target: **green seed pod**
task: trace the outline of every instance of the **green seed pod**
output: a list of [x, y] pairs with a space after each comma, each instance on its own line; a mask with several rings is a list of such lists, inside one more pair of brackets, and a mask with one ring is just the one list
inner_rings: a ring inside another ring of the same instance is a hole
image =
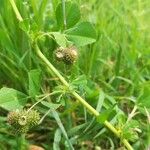
[[19, 127], [15, 129], [15, 132], [18, 134], [24, 134], [28, 132], [29, 130], [29, 126], [26, 125], [26, 126]]
[[32, 110], [28, 112], [28, 120], [30, 127], [32, 127], [38, 124], [38, 123], [40, 119], [40, 115], [36, 110]]
[[38, 124], [39, 120], [40, 120], [40, 116], [38, 112], [35, 110], [29, 110], [31, 111], [23, 110], [17, 111], [19, 110], [11, 112], [10, 112], [7, 117], [8, 123], [15, 129], [17, 133], [25, 133], [32, 127]]
[[12, 111], [14, 112], [10, 112], [7, 117], [7, 120], [10, 125], [14, 125], [17, 124], [19, 117], [19, 115], [17, 111]]

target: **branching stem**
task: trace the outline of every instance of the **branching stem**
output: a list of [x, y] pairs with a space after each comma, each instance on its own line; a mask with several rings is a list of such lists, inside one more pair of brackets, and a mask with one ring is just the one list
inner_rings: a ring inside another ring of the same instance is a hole
[[[50, 74], [52, 72], [53, 74], [57, 76], [64, 86], [66, 86], [69, 90], [70, 88], [69, 84], [59, 72], [49, 61], [43, 54], [40, 50], [37, 44], [35, 43], [34, 47], [37, 55], [38, 55], [38, 56], [45, 64], [49, 69]], [[89, 104], [77, 93], [75, 91], [71, 89], [70, 91], [73, 96], [85, 107], [86, 107], [88, 111], [96, 117], [100, 115], [98, 111], [97, 111]], [[110, 123], [106, 120], [104, 123], [105, 126], [109, 129], [119, 138], [121, 138], [120, 135], [120, 134], [116, 128]], [[23, 21], [23, 19], [20, 14], [15, 4], [14, 0], [9, 0], [17, 17], [19, 21]], [[122, 141], [128, 150], [133, 150], [132, 146], [129, 143], [126, 139], [123, 139]]]

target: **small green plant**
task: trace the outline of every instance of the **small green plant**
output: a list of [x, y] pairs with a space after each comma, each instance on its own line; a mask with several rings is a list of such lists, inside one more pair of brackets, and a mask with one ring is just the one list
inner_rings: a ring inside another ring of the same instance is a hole
[[145, 19], [147, 14], [149, 5], [148, 0], [144, 2], [132, 2], [128, 0], [126, 2], [118, 1], [106, 2], [108, 1], [51, 0], [27, 0], [21, 1], [7, 0], [9, 1], [2, 0], [0, 8], [0, 81], [1, 87], [0, 91], [0, 135], [2, 148], [25, 150], [30, 145], [34, 144], [44, 148], [57, 150], [62, 149], [67, 149], [71, 150], [76, 149], [127, 149], [131, 150], [136, 149], [148, 149], [150, 144], [149, 114], [150, 72], [148, 31], [146, 27], [149, 19]]
[[[59, 79], [64, 85], [65, 86], [69, 88], [69, 85], [62, 75], [55, 68], [47, 59], [42, 53], [39, 48], [37, 44], [38, 43], [34, 43], [34, 47], [37, 54], [46, 65]], [[66, 63], [73, 63], [74, 61], [74, 59], [77, 55], [75, 50], [74, 52], [74, 48], [73, 50], [69, 48], [67, 48], [63, 50], [63, 55], [62, 53], [63, 61]], [[73, 90], [72, 89], [71, 93], [74, 97], [82, 103], [82, 105], [86, 107], [91, 113], [97, 117], [99, 114], [96, 110], [83, 99]], [[76, 34], [79, 35], [83, 33], [81, 31], [86, 29], [90, 31], [92, 35], [92, 33], [94, 30], [89, 23], [86, 22], [85, 24], [83, 23], [79, 24], [77, 28], [73, 29], [72, 29], [70, 33], [72, 33], [73, 30], [73, 34]], [[113, 132], [115, 133], [117, 137], [120, 137], [120, 135], [118, 131], [106, 120], [105, 120], [104, 124]], [[22, 22], [23, 20], [17, 8], [15, 5], [13, 0], [10, 0], [10, 1], [18, 19], [18, 20]], [[65, 12], [66, 10], [65, 6], [63, 8], [63, 9], [62, 13], [64, 18], [64, 25], [65, 29], [67, 25], [66, 23], [66, 19], [67, 19], [65, 15], [66, 15]], [[122, 141], [128, 149], [132, 150], [132, 148], [126, 139], [123, 139]], [[82, 43], [83, 44], [84, 44], [84, 40], [83, 42], [81, 37], [81, 40], [78, 44], [78, 39], [75, 38], [76, 41], [72, 41], [75, 42], [73, 43], [78, 45]], [[65, 0], [64, 2], [63, 0], [62, 5], [64, 5], [65, 5]], [[89, 43], [95, 42], [91, 40], [92, 41], [89, 40]], [[66, 7], [68, 5], [67, 3]], [[85, 44], [87, 44], [86, 42]], [[85, 38], [86, 40], [86, 37]], [[73, 39], [74, 40], [74, 37]], [[56, 40], [57, 42], [57, 39]], [[59, 52], [60, 54], [60, 51]]]

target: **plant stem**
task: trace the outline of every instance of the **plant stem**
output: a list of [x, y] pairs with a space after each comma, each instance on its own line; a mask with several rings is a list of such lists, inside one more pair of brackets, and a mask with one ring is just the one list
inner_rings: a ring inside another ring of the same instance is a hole
[[20, 134], [22, 135], [18, 135], [16, 138], [17, 142], [17, 150], [25, 150], [27, 147], [25, 140], [25, 134]]
[[[63, 84], [68, 88], [70, 88], [68, 83], [64, 78], [59, 72], [49, 61], [43, 54], [40, 50], [38, 46], [36, 45], [35, 44], [35, 49], [37, 54], [40, 58], [47, 66], [59, 79], [62, 83]], [[100, 115], [98, 111], [97, 111], [89, 104], [82, 98], [79, 94], [72, 90], [70, 90], [72, 95], [79, 101], [80, 101], [80, 104], [81, 102], [83, 106], [87, 108], [88, 111], [96, 117], [98, 117]], [[114, 126], [106, 120], [104, 123], [105, 126], [109, 129], [119, 138], [120, 138], [120, 134]], [[123, 139], [122, 141], [128, 150], [133, 150], [133, 149], [126, 139]]]
[[[38, 44], [33, 45], [35, 46], [35, 50], [40, 59], [43, 61], [50, 70], [49, 70], [51, 74], [51, 71], [57, 76], [62, 83], [63, 84], [68, 88], [70, 89], [68, 82], [64, 79], [64, 78], [59, 72], [49, 61], [43, 54], [40, 50], [38, 46], [36, 45]], [[83, 106], [87, 108], [88, 111], [96, 117], [99, 116], [99, 112], [97, 111], [90, 105], [77, 93], [71, 89], [71, 94], [79, 101], [80, 101]], [[120, 135], [120, 134], [114, 126], [113, 128], [113, 125], [106, 120], [104, 123], [106, 127], [110, 129], [117, 137], [121, 138]], [[20, 14], [18, 10], [14, 1], [15, 0], [9, 0], [17, 17], [19, 21], [23, 21], [23, 19]], [[126, 139], [123, 139], [122, 141], [128, 150], [133, 150], [132, 146], [129, 143]]]
[[15, 13], [17, 18], [19, 21], [23, 21], [23, 18], [21, 16], [15, 3], [14, 0], [9, 0]]
[[32, 110], [37, 104], [41, 102], [48, 97], [55, 94], [60, 93], [58, 92], [54, 92], [47, 94], [47, 95], [40, 99], [30, 107], [27, 111], [28, 112]]
[[35, 48], [37, 55], [41, 58], [44, 63], [45, 61], [45, 63], [50, 70], [54, 73], [65, 86], [69, 88], [69, 84], [67, 82], [62, 76], [55, 68], [48, 60], [43, 54], [40, 50], [38, 46], [36, 45], [38, 44], [35, 44]]

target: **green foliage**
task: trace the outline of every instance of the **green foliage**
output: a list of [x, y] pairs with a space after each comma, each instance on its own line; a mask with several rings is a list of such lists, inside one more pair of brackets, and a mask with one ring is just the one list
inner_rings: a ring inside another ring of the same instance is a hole
[[139, 128], [140, 127], [140, 123], [138, 121], [134, 120], [126, 120], [126, 117], [122, 114], [118, 116], [118, 124], [117, 126], [120, 131], [122, 131], [121, 135], [123, 140], [123, 138], [125, 138], [129, 140], [129, 141], [136, 142], [139, 138], [138, 131], [139, 133], [141, 132]]
[[30, 28], [30, 26], [29, 19], [24, 19], [26, 20], [21, 21], [19, 26], [20, 26], [21, 29], [26, 32], [29, 32]]
[[147, 83], [141, 87], [141, 90], [140, 95], [138, 99], [138, 105], [143, 107], [150, 108], [150, 101], [149, 103], [150, 95], [150, 83], [149, 82]]
[[0, 90], [0, 107], [4, 108], [5, 109], [10, 111], [15, 109], [19, 109], [23, 108], [27, 101], [27, 96], [24, 94], [23, 93], [11, 88], [7, 88], [5, 87], [1, 89]]
[[107, 120], [111, 120], [109, 119], [111, 118], [116, 115], [114, 114], [116, 113], [114, 109], [113, 111], [113, 108], [110, 108], [102, 112], [101, 113], [97, 118], [97, 121], [102, 124], [103, 123]]
[[41, 72], [42, 71], [38, 70], [34, 69], [36, 70], [32, 70], [28, 73], [29, 81], [29, 95], [33, 97], [34, 97], [40, 93], [41, 78]]
[[[56, 9], [56, 17], [59, 28], [63, 29], [61, 28], [67, 28], [67, 29], [73, 26], [79, 21], [80, 17], [80, 11], [78, 5], [76, 3], [69, 1], [65, 2], [64, 0], [65, 4], [62, 3], [58, 4], [57, 8]], [[66, 21], [66, 27], [65, 26], [64, 22]], [[64, 5], [65, 5], [63, 10], [62, 7], [63, 9], [63, 4]]]
[[78, 24], [72, 28], [66, 31], [66, 35], [67, 33], [66, 37], [67, 37], [69, 41], [71, 41], [77, 46], [84, 46], [88, 44], [90, 44], [96, 41], [96, 34], [95, 30], [92, 25], [88, 22], [82, 22]]
[[57, 129], [55, 133], [54, 141], [53, 146], [53, 150], [60, 150], [59, 143], [61, 140], [61, 130], [59, 129]]
[[[150, 32], [149, 28], [150, 24], [149, 10], [150, 6], [149, 0], [139, 1], [128, 0], [124, 1], [113, 1], [105, 0], [101, 1], [91, 0], [72, 0], [61, 1], [59, 0], [15, 0], [16, 4], [23, 19], [24, 20], [19, 23], [8, 0], [0, 0], [0, 99], [0, 149], [22, 150], [32, 143], [36, 145], [41, 145], [45, 150], [54, 149], [80, 149], [120, 149], [124, 147], [116, 137], [102, 124], [108, 119], [120, 132], [121, 138], [125, 138], [130, 141], [134, 149], [139, 150], [148, 149], [150, 144], [150, 70]], [[7, 111], [15, 111], [22, 108], [31, 109], [36, 108], [40, 113], [42, 118], [39, 127], [30, 129], [26, 134], [26, 138], [22, 137], [17, 137], [12, 133], [10, 125], [6, 123]], [[58, 77], [48, 75], [49, 69], [44, 66], [42, 61], [35, 55], [35, 50], [33, 46], [36, 40], [42, 52], [67, 80], [70, 87], [75, 90], [92, 106], [100, 113], [97, 119], [87, 112], [87, 110], [77, 102], [75, 98], [70, 95], [70, 91], [62, 85], [56, 86], [58, 82]], [[53, 56], [55, 50], [59, 47], [67, 48], [73, 45], [77, 46], [79, 56], [75, 63], [70, 67], [61, 62], [56, 61]]]
[[61, 105], [60, 104], [56, 104], [44, 101], [40, 102], [45, 106], [49, 108], [50, 109], [54, 109], [54, 110], [60, 107]]
[[54, 37], [56, 41], [59, 46], [66, 47], [67, 45], [67, 41], [65, 35], [59, 32], [53, 32], [52, 34]]
[[138, 134], [136, 130], [137, 128], [138, 130], [139, 125], [138, 121], [134, 120], [130, 121], [130, 122], [125, 124], [122, 131], [123, 133], [122, 138], [125, 138], [133, 142], [137, 141], [139, 139]]

